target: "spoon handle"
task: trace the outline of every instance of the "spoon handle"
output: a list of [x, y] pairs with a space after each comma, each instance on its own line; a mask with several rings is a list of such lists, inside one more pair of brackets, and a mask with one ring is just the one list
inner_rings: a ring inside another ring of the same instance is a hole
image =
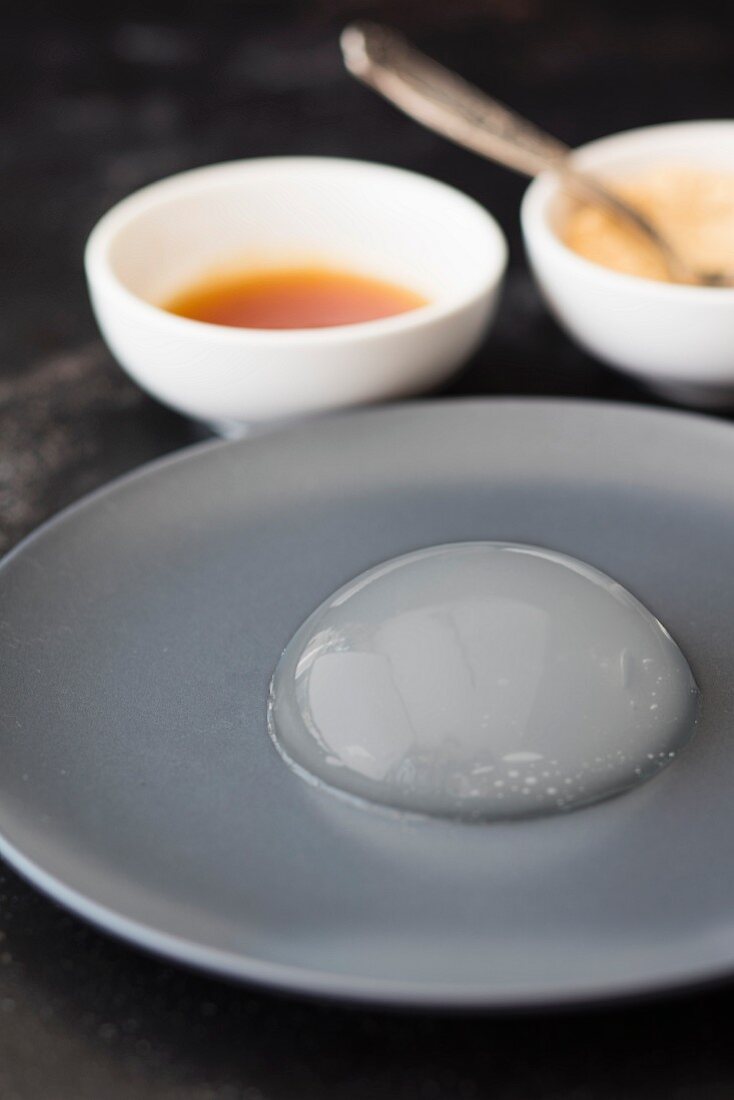
[[581, 198], [602, 206], [646, 238], [661, 254], [672, 280], [678, 282], [720, 284], [724, 281], [721, 275], [703, 275], [690, 267], [648, 218], [624, 201], [595, 177], [574, 167], [569, 157], [570, 149], [497, 101], [415, 49], [400, 35], [380, 25], [356, 22], [342, 32], [341, 43], [345, 64], [349, 71], [424, 126], [483, 156], [530, 176], [551, 169], [558, 173], [565, 188]]
[[559, 166], [570, 151], [564, 144], [534, 126], [494, 99], [419, 52], [397, 33], [377, 24], [359, 23], [348, 26], [342, 34], [341, 43], [345, 64], [351, 73], [376, 90], [412, 118], [455, 142], [517, 171], [533, 176], [542, 171]]

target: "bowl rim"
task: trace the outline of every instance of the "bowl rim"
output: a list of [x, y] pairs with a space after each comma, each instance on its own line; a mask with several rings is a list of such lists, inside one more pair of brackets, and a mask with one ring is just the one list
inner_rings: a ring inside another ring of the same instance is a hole
[[[223, 344], [276, 345], [349, 343], [417, 329], [441, 320], [476, 303], [500, 285], [507, 267], [509, 252], [505, 235], [493, 215], [477, 201], [459, 189], [430, 176], [388, 164], [345, 157], [284, 155], [235, 159], [192, 168], [163, 178], [138, 189], [121, 200], [101, 216], [90, 232], [84, 249], [84, 266], [91, 295], [101, 289], [144, 316], [182, 337], [196, 337]], [[109, 249], [116, 235], [147, 209], [189, 190], [204, 190], [207, 184], [268, 168], [290, 172], [321, 170], [352, 173], [389, 175], [400, 181], [430, 189], [439, 195], [465, 206], [487, 237], [486, 268], [467, 290], [443, 296], [406, 312], [363, 322], [317, 328], [271, 329], [234, 327], [199, 321], [171, 313], [162, 307], [147, 301], [130, 289], [118, 278], [109, 261]]]
[[[670, 283], [615, 271], [580, 255], [570, 248], [550, 225], [547, 215], [549, 206], [558, 193], [561, 184], [553, 171], [547, 171], [538, 175], [527, 188], [522, 199], [520, 217], [523, 234], [528, 250], [534, 243], [553, 256], [553, 261], [585, 279], [595, 279], [610, 290], [641, 294], [673, 303], [707, 304], [715, 308], [724, 306], [729, 307], [734, 303], [734, 287], [712, 287]], [[734, 118], [671, 122], [633, 128], [600, 137], [575, 148], [571, 154], [587, 167], [592, 167], [595, 154], [618, 148], [621, 155], [627, 142], [667, 134], [701, 131], [707, 128], [722, 133], [726, 131], [734, 140]]]

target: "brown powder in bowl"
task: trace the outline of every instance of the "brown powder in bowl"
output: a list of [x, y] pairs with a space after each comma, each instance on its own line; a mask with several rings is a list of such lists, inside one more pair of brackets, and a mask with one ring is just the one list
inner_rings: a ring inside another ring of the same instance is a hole
[[[650, 219], [691, 264], [702, 270], [734, 270], [734, 173], [671, 165], [662, 165], [614, 184], [613, 189]], [[655, 248], [641, 235], [601, 208], [579, 203], [574, 206], [561, 236], [569, 247], [585, 258], [619, 272], [650, 279], [671, 281], [664, 263]]]

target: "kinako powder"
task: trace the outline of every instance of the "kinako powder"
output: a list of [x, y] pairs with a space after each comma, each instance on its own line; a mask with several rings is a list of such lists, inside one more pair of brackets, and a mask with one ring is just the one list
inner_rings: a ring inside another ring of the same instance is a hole
[[[734, 270], [734, 173], [676, 165], [660, 165], [609, 185], [622, 197], [648, 217], [685, 259], [701, 270]], [[645, 278], [670, 282], [670, 276], [658, 252], [644, 237], [602, 208], [580, 203], [574, 204], [562, 232], [562, 239], [573, 250], [587, 259], [618, 272]]]

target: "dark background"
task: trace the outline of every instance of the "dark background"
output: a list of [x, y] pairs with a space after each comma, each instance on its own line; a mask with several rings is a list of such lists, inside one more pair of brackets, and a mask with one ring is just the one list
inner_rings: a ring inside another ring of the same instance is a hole
[[[201, 432], [144, 396], [123, 376], [100, 345], [87, 302], [81, 265], [84, 238], [99, 215], [123, 195], [161, 176], [208, 162], [261, 154], [308, 153], [355, 156], [407, 166], [460, 186], [495, 212], [512, 243], [512, 264], [498, 320], [486, 345], [447, 394], [547, 394], [650, 401], [645, 391], [591, 360], [568, 342], [547, 317], [527, 274], [518, 236], [517, 214], [524, 181], [452, 147], [399, 115], [342, 73], [337, 34], [348, 18], [369, 16], [401, 26], [429, 51], [573, 144], [628, 127], [670, 120], [734, 115], [734, 25], [730, 4], [567, 0], [435, 0], [373, 4], [328, 0], [312, 3], [120, 3], [113, 0], [93, 8], [16, 1], [0, 29], [0, 552], [60, 507], [113, 476], [200, 437]], [[474, 1100], [732, 1100], [734, 1085], [731, 1027], [734, 993], [725, 988], [634, 1006], [540, 1016], [412, 1016], [319, 1005], [226, 985], [156, 961], [103, 936], [47, 901], [0, 864], [0, 1100], [115, 1100], [132, 1097], [196, 1100]]]

